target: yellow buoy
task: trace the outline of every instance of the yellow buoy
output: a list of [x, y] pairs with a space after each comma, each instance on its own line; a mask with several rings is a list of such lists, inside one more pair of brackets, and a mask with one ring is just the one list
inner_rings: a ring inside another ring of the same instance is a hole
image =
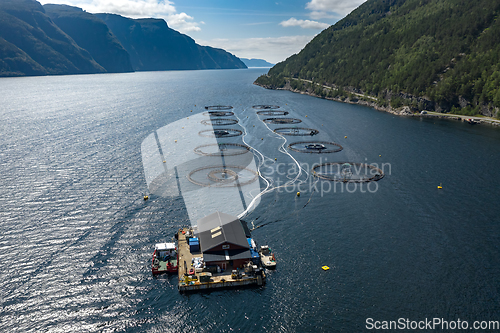
[[378, 156], [381, 157], [381, 155]]
[[347, 136], [343, 137], [346, 138], [347, 138]]
[[325, 265], [326, 266], [322, 266], [322, 268], [325, 272], [326, 271], [330, 269], [329, 267]]
[[304, 116], [307, 117], [307, 115]]
[[440, 185], [436, 187], [439, 189], [442, 189], [443, 188], [441, 183]]
[[298, 193], [295, 195], [300, 196], [300, 192], [296, 192]]
[[164, 163], [166, 163], [165, 159], [163, 162]]
[[260, 139], [263, 140], [263, 138]]
[[177, 141], [178, 140], [174, 140], [175, 144]]
[[144, 196], [144, 200], [148, 200], [150, 198], [148, 196]]

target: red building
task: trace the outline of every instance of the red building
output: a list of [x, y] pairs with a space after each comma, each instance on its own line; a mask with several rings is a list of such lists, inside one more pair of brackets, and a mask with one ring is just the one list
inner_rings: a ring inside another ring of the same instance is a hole
[[221, 212], [216, 212], [198, 220], [198, 236], [200, 243], [200, 249], [203, 254], [204, 263], [208, 266], [219, 266], [222, 270], [233, 269], [240, 267], [252, 260], [252, 257], [245, 231], [241, 222], [238, 218]]

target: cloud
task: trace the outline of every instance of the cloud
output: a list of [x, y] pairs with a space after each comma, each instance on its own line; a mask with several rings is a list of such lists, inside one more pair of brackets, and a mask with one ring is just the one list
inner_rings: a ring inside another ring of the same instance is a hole
[[248, 58], [264, 59], [270, 62], [275, 63], [282, 61], [294, 54], [298, 53], [309, 42], [316, 36], [314, 35], [298, 35], [296, 36], [270, 37], [264, 38], [227, 39], [197, 40], [195, 41], [201, 45], [207, 45], [218, 48], [224, 49], [239, 57]]
[[41, 4], [51, 3], [66, 4], [79, 7], [91, 13], [112, 13], [121, 15], [126, 17], [137, 18], [143, 18], [148, 17], [161, 18], [165, 19], [170, 27], [184, 33], [192, 31], [201, 31], [200, 25], [204, 22], [195, 22], [194, 18], [183, 12], [178, 14], [173, 2], [166, 0], [77, 0], [51, 0], [45, 1], [41, 0]]
[[197, 22], [193, 22], [193, 17], [190, 16], [183, 12], [184, 13], [173, 14], [168, 16], [167, 22], [169, 26], [173, 28], [182, 32], [201, 31], [199, 24], [204, 24], [204, 22], [203, 21]]
[[330, 26], [329, 24], [308, 20], [298, 20], [292, 17], [289, 20], [283, 21], [280, 24], [281, 26], [286, 27], [300, 26], [301, 28], [314, 29], [325, 29]]
[[366, 1], [367, 0], [312, 0], [306, 4], [306, 9], [311, 10], [310, 17], [314, 19], [327, 18], [323, 15], [332, 15], [329, 13], [335, 13], [344, 16], [348, 14], [353, 10]]
[[332, 14], [327, 12], [316, 11], [312, 11], [309, 15], [312, 19], [317, 20], [328, 18], [326, 19], [332, 19], [338, 17], [338, 16]]

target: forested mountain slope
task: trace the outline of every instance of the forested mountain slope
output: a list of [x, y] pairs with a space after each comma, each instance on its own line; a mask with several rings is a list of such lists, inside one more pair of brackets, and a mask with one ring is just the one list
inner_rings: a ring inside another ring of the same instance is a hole
[[[268, 87], [286, 87], [290, 89], [307, 90], [323, 97], [336, 97], [353, 92], [361, 93], [376, 97], [379, 105], [389, 104], [396, 108], [405, 105], [412, 106], [414, 111], [426, 109], [454, 113], [495, 115], [500, 107], [500, 0], [481, 0], [473, 1], [451, 0], [369, 0], [346, 17], [317, 36], [299, 53], [271, 68], [269, 75], [258, 78], [256, 83]], [[320, 85], [308, 84], [305, 80], [310, 80], [318, 84], [336, 87], [341, 89], [321, 89]]]

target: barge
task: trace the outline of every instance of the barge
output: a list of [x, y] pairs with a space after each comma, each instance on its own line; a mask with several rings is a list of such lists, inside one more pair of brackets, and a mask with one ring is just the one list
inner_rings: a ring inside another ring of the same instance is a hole
[[261, 286], [265, 283], [266, 276], [259, 253], [244, 222], [233, 216], [219, 212], [216, 212], [198, 221], [198, 225], [194, 228], [188, 227], [179, 229], [176, 235], [178, 243], [177, 247], [178, 255], [178, 289], [180, 293], [221, 288], [230, 288], [254, 285]]

